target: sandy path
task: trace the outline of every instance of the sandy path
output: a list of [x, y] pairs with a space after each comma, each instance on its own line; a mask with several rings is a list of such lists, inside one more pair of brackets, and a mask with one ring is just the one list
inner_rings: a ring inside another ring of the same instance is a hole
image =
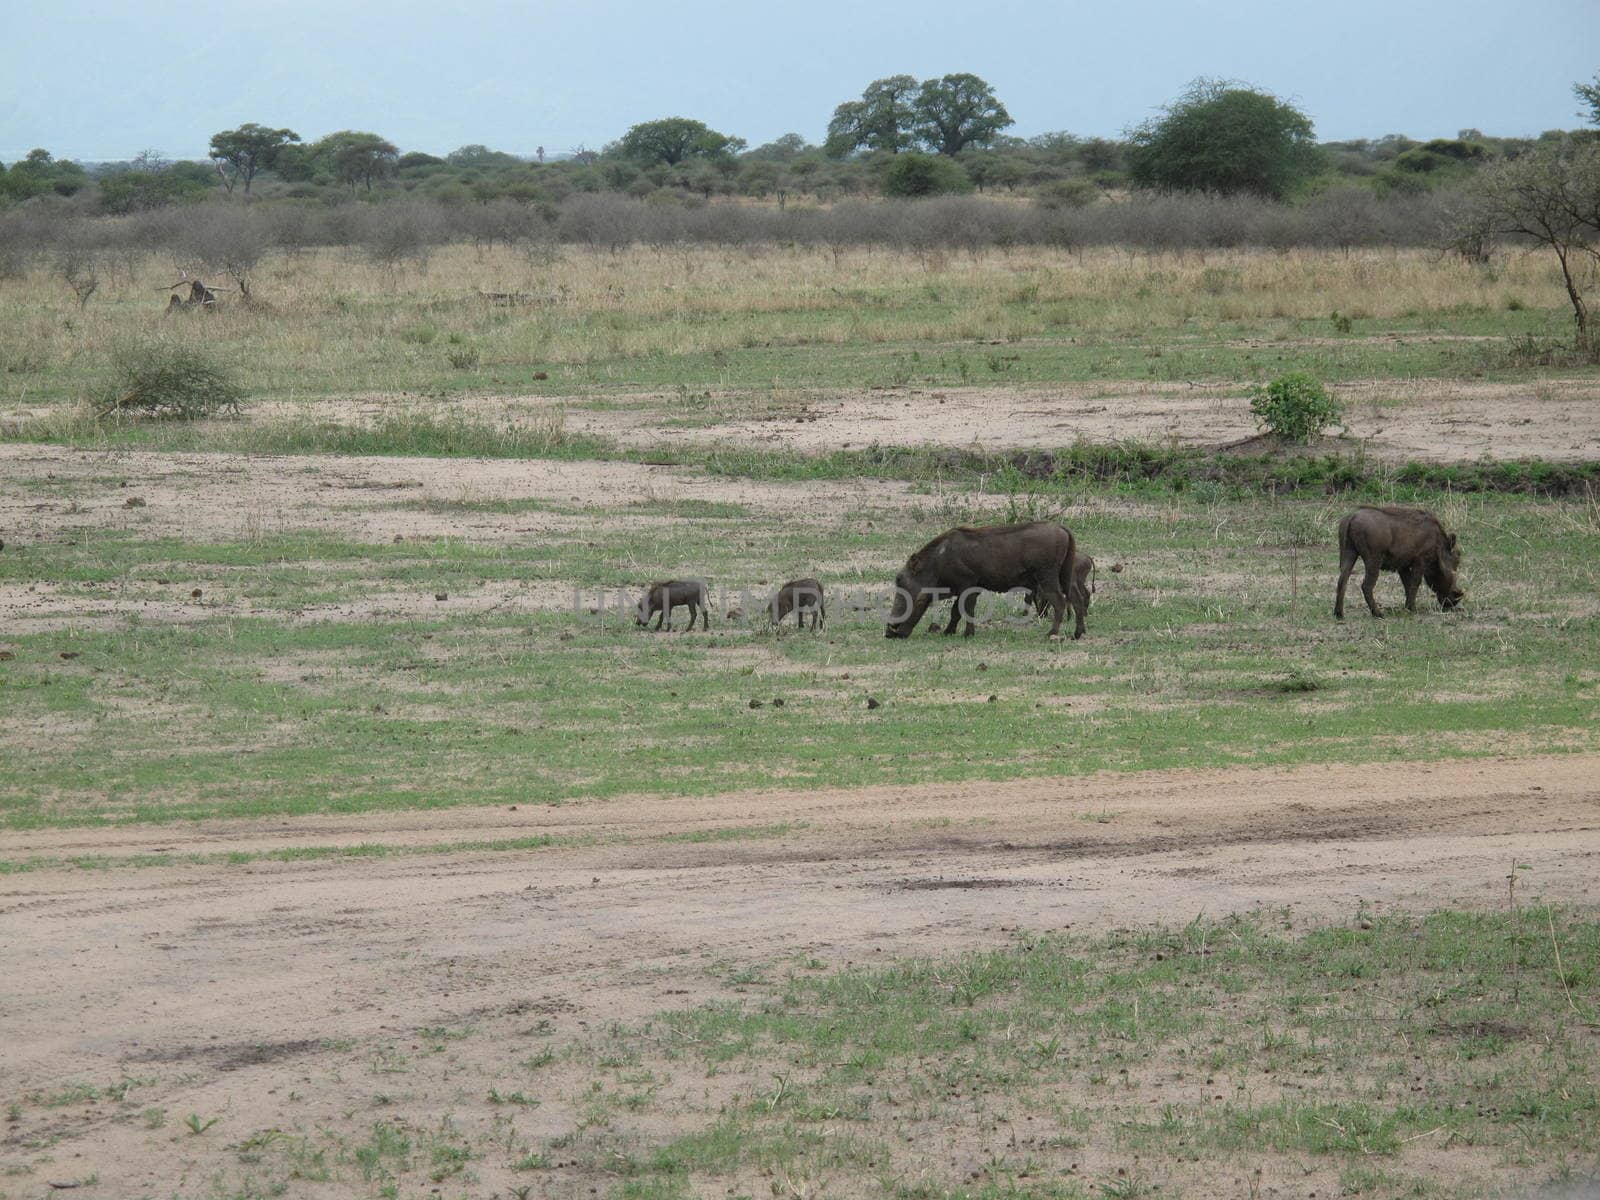
[[[231, 1138], [265, 1126], [297, 1127], [370, 1100], [374, 1049], [426, 1026], [471, 1026], [478, 1036], [450, 1045], [449, 1071], [491, 1081], [512, 1068], [535, 1013], [565, 1035], [728, 994], [729, 964], [779, 964], [801, 953], [834, 965], [1001, 943], [1011, 927], [1090, 930], [1288, 906], [1307, 917], [1352, 914], [1358, 906], [1496, 905], [1512, 860], [1530, 865], [1524, 893], [1591, 905], [1600, 897], [1600, 757], [1107, 775], [1085, 780], [737, 794], [694, 800], [635, 798], [554, 808], [482, 809], [210, 826], [48, 831], [5, 836], [4, 855], [242, 850], [371, 841], [420, 846], [544, 833], [598, 840], [570, 848], [244, 865], [83, 871], [49, 868], [7, 877], [0, 886], [0, 979], [4, 979], [0, 1074], [9, 1095], [137, 1076], [140, 1104], [226, 1115]], [[111, 1104], [28, 1110], [0, 1144], [0, 1161], [23, 1161], [42, 1130], [62, 1139], [54, 1161], [74, 1156], [127, 1187], [173, 1184], [169, 1140], [117, 1120]], [[661, 842], [662, 835], [794, 822], [784, 837]], [[185, 1170], [209, 1170], [208, 1150], [184, 1134]], [[566, 1117], [555, 1108], [538, 1118], [553, 1137]]]
[[[528, 1029], [548, 1022], [556, 1036], [586, 1036], [616, 1020], [728, 995], [731, 967], [814, 957], [832, 966], [1002, 943], [1010, 930], [1180, 922], [1263, 906], [1328, 917], [1368, 906], [1499, 903], [1510, 862], [1529, 863], [1528, 893], [1593, 904], [1600, 853], [1600, 755], [1463, 763], [1108, 775], [1088, 780], [740, 794], [693, 800], [638, 798], [555, 808], [483, 809], [190, 827], [44, 831], [5, 837], [5, 855], [244, 850], [373, 841], [414, 846], [545, 833], [598, 840], [576, 848], [215, 867], [30, 871], [0, 884], [0, 978], [5, 979], [0, 1072], [8, 1096], [134, 1077], [138, 1105], [222, 1116], [231, 1140], [261, 1128], [309, 1129], [351, 1120], [378, 1090], [404, 1088], [391, 1112], [422, 1127], [482, 1096], [485, 1081], [516, 1082], [515, 1059], [538, 1047]], [[95, 1170], [115, 1190], [197, 1188], [234, 1161], [224, 1141], [144, 1128], [106, 1101], [55, 1108], [28, 1107], [0, 1140], [0, 1163], [38, 1163], [40, 1139], [55, 1139], [46, 1178], [70, 1179]], [[783, 838], [661, 843], [660, 836], [783, 822], [797, 826]], [[519, 1123], [525, 1136], [558, 1137], [575, 1115], [555, 1102]], [[418, 1055], [417, 1029], [434, 1025], [474, 1031], [443, 1055]], [[388, 1054], [409, 1056], [404, 1077], [387, 1075]], [[505, 1173], [485, 1163], [486, 1186]]]

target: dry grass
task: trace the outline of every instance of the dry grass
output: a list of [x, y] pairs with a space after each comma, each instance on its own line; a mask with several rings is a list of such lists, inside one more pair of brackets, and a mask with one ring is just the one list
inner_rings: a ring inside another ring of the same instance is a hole
[[[1037, 337], [1260, 335], [1264, 323], [1328, 318], [1334, 310], [1360, 321], [1441, 321], [1452, 329], [1465, 318], [1504, 313], [1511, 297], [1527, 310], [1559, 311], [1564, 301], [1550, 263], [1536, 254], [1511, 257], [1491, 271], [1423, 252], [1244, 251], [1152, 256], [1105, 250], [1077, 254], [1047, 250], [950, 255], [934, 261], [885, 249], [833, 253], [808, 249], [637, 248], [619, 254], [569, 247], [547, 264], [506, 249], [483, 253], [460, 245], [437, 251], [427, 263], [398, 273], [332, 250], [265, 261], [255, 284], [262, 305], [165, 318], [160, 287], [171, 278], [164, 259], [119, 266], [82, 311], [65, 282], [43, 269], [0, 284], [0, 395], [14, 405], [82, 395], [118, 340], [158, 330], [217, 349], [256, 382], [256, 391], [288, 397], [390, 390], [454, 376], [493, 389], [497, 370], [547, 365], [553, 372], [654, 356], [713, 355], [752, 347], [1010, 340]], [[482, 301], [479, 291], [526, 293], [533, 302], [507, 308]], [[446, 365], [451, 356], [474, 363], [470, 374]]]

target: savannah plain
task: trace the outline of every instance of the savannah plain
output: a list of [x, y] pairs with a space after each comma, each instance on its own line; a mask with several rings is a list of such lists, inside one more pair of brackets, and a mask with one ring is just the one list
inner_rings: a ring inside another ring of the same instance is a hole
[[[1600, 737], [1600, 376], [1562, 356], [1567, 302], [1548, 256], [1506, 251], [1487, 267], [1424, 251], [1006, 252], [452, 246], [391, 270], [325, 249], [267, 258], [245, 303], [164, 316], [166, 265], [133, 255], [83, 304], [42, 268], [0, 286], [0, 1196], [300, 1197], [1474, 1197], [1578, 1186], [1600, 1155]], [[1084, 641], [1050, 641], [1014, 600], [991, 600], [976, 638], [885, 640], [880, 593], [909, 553], [949, 525], [1058, 518], [1100, 565]], [[1338, 519], [1360, 501], [1425, 505], [1461, 536], [1466, 604], [1405, 613], [1392, 575], [1379, 586], [1389, 617], [1331, 619]], [[203, 347], [246, 382], [241, 413], [185, 424], [95, 416], [117, 348], [144, 337]], [[1344, 428], [1292, 449], [1258, 436], [1250, 389], [1289, 370], [1323, 379], [1345, 407]], [[644, 633], [616, 605], [651, 579], [703, 575], [721, 595], [707, 632]], [[735, 597], [811, 573], [839, 597], [822, 632], [774, 629]]]

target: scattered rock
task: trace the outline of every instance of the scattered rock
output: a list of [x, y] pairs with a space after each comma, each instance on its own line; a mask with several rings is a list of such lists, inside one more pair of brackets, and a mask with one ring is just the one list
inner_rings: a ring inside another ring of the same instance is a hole
[[129, 509], [146, 507], [146, 502], [143, 498], [135, 496], [130, 496], [124, 500], [124, 507]]
[[772, 706], [776, 708], [781, 708], [785, 706], [785, 701], [781, 698], [773, 698], [771, 702]]
[[0, 661], [10, 661], [14, 660], [15, 656], [14, 652], [9, 650], [0, 650]]
[[986, 662], [980, 662], [977, 665], [977, 670], [981, 672], [987, 671], [988, 667]]
[[731, 621], [738, 621], [743, 619], [744, 615], [742, 608], [734, 607], [728, 610], [726, 614], [726, 620]]
[[202, 596], [202, 589], [198, 588], [193, 588], [190, 594], [192, 599], [199, 600]]
[[764, 706], [761, 700], [752, 698], [748, 703], [748, 707], [751, 709], [758, 709]]
[[441, 602], [448, 600], [448, 592], [437, 592], [434, 597], [436, 601]]
[[393, 543], [400, 544], [403, 540], [402, 535], [396, 534], [393, 538]]
[[987, 699], [987, 703], [995, 703], [997, 700], [997, 694], [990, 694]]
[[880, 702], [875, 698], [869, 696], [867, 699], [867, 708], [870, 710], [874, 710], [881, 707]]
[[59, 657], [64, 660], [70, 660], [78, 658], [81, 652], [75, 651], [63, 651], [59, 653]]
[[538, 371], [533, 373], [532, 378], [535, 380], [548, 380], [549, 376], [547, 372], [543, 371]]
[[1122, 573], [1125, 567], [1125, 563], [1120, 562], [1115, 563], [1109, 568], [1112, 573], [1117, 574]]

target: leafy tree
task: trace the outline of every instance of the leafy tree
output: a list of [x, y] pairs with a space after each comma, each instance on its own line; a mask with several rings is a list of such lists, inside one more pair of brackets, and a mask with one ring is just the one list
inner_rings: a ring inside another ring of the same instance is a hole
[[397, 167], [401, 170], [416, 169], [446, 165], [446, 160], [437, 156], [418, 151], [412, 151], [401, 155], [397, 161]]
[[5, 193], [12, 199], [21, 200], [51, 192], [64, 196], [73, 195], [89, 183], [88, 175], [81, 166], [68, 160], [56, 160], [47, 150], [36, 148], [14, 164], [4, 177]]
[[865, 89], [860, 100], [847, 102], [837, 107], [829, 124], [824, 148], [829, 157], [842, 158], [858, 150], [880, 151], [898, 153], [911, 147], [915, 141], [914, 125], [917, 119], [914, 103], [920, 85], [914, 77], [902, 74], [876, 80]]
[[882, 191], [886, 196], [912, 198], [971, 191], [972, 183], [960, 164], [947, 157], [927, 154], [919, 151], [908, 151], [894, 157], [883, 174]]
[[978, 76], [968, 73], [957, 73], [925, 81], [920, 85], [913, 104], [914, 117], [913, 132], [925, 145], [943, 155], [953, 157], [970, 145], [982, 146], [990, 143], [1000, 131], [1015, 123], [990, 86]]
[[1138, 187], [1203, 191], [1225, 194], [1249, 193], [1281, 200], [1318, 171], [1322, 162], [1310, 119], [1293, 106], [1265, 92], [1230, 82], [1200, 79], [1164, 111], [1165, 115], [1130, 132], [1128, 153], [1131, 178]]
[[767, 161], [779, 163], [787, 163], [804, 154], [815, 152], [817, 148], [805, 140], [803, 136], [797, 133], [788, 133], [771, 142], [759, 146], [747, 152], [744, 156], [747, 160]]
[[1585, 288], [1592, 286], [1600, 260], [1600, 145], [1590, 140], [1573, 138], [1561, 147], [1547, 147], [1512, 160], [1501, 160], [1482, 170], [1471, 183], [1474, 206], [1458, 219], [1457, 246], [1479, 246], [1496, 235], [1526, 238], [1550, 248], [1556, 254], [1574, 317], [1577, 348], [1590, 356], [1600, 350], [1600, 341], [1592, 327]]
[[1574, 93], [1585, 108], [1578, 114], [1590, 124], [1600, 125], [1600, 72], [1597, 72], [1592, 82], [1574, 84]]
[[[1484, 145], [1459, 139], [1434, 139], [1399, 153], [1379, 177], [1380, 183], [1398, 191], [1418, 191], [1460, 179], [1469, 174], [1486, 159], [1487, 151]], [[1401, 172], [1412, 178], [1401, 178]]]
[[347, 130], [329, 134], [314, 144], [311, 149], [313, 159], [326, 166], [340, 183], [346, 184], [353, 190], [361, 182], [370, 193], [374, 179], [383, 179], [394, 169], [399, 157], [398, 150], [392, 143], [373, 133]]
[[1079, 158], [1085, 169], [1091, 172], [1112, 171], [1120, 169], [1122, 165], [1123, 149], [1121, 144], [1109, 139], [1096, 137], [1084, 141], [1078, 149]]
[[253, 180], [260, 169], [270, 169], [284, 146], [301, 141], [300, 135], [288, 128], [271, 129], [256, 123], [247, 123], [235, 129], [218, 132], [210, 140], [209, 154], [228, 193], [242, 178], [245, 195], [249, 195]]
[[520, 162], [515, 156], [505, 152], [493, 150], [482, 144], [469, 144], [452, 151], [447, 155], [445, 161], [455, 167], [489, 167], [516, 166]]
[[200, 200], [217, 182], [211, 170], [202, 164], [185, 162], [167, 165], [153, 170], [135, 168], [117, 171], [99, 180], [98, 197], [100, 208], [105, 212], [118, 215]]
[[713, 158], [735, 155], [745, 147], [743, 139], [732, 137], [711, 129], [702, 122], [679, 117], [671, 117], [632, 126], [616, 145], [616, 150], [624, 157], [645, 163], [659, 163], [673, 166], [689, 158]]

